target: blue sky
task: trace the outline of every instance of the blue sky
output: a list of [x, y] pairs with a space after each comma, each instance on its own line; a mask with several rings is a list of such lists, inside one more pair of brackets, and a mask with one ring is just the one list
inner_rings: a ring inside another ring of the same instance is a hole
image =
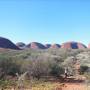
[[90, 0], [0, 0], [0, 36], [8, 38], [14, 42], [15, 43], [19, 41], [21, 41], [27, 43], [34, 41], [44, 43], [58, 43], [60, 44], [67, 41], [77, 41], [82, 42], [87, 45], [89, 42], [90, 44]]

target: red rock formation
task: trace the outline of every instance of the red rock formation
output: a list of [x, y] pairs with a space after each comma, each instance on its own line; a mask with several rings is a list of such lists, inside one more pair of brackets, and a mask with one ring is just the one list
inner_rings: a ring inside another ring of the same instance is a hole
[[62, 47], [58, 44], [53, 44], [53, 46], [52, 44], [50, 48], [55, 48], [56, 49]]
[[45, 44], [46, 49], [47, 49], [51, 47], [51, 44]]
[[61, 47], [61, 48], [70, 49], [82, 49], [87, 48], [84, 44], [76, 42], [65, 42], [67, 43], [63, 43]]
[[22, 49], [25, 48], [26, 44], [25, 46], [25, 43], [21, 42], [17, 42], [19, 43], [16, 43], [16, 46]]
[[88, 44], [88, 48], [90, 48], [90, 44]]
[[16, 45], [9, 40], [5, 38], [1, 37], [0, 38], [0, 48], [9, 49], [21, 50], [16, 46]]
[[78, 43], [78, 48], [81, 49], [87, 48], [84, 44], [80, 43]]
[[27, 45], [28, 48], [39, 49], [46, 49], [46, 47], [42, 44], [37, 42], [33, 42]]
[[66, 48], [70, 49], [71, 48], [71, 44], [70, 43], [72, 42], [66, 42], [68, 43], [64, 43], [61, 45], [61, 49], [62, 48], [68, 49]]

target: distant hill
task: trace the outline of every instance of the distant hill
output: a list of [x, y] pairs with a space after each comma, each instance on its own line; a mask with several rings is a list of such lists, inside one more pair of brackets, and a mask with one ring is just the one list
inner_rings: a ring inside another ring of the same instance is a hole
[[14, 43], [7, 39], [2, 37], [0, 37], [0, 48], [8, 49], [12, 49], [19, 50], [19, 49]]
[[26, 46], [26, 44], [22, 42], [18, 42], [17, 44], [16, 42], [16, 46], [22, 49], [24, 49]]
[[88, 48], [90, 48], [90, 42], [88, 45]]
[[46, 44], [44, 45], [46, 48], [47, 49], [51, 47], [51, 44]]
[[29, 48], [36, 49], [46, 49], [46, 48], [43, 44], [36, 42], [32, 42], [26, 46]]
[[[8, 39], [1, 37], [0, 38], [0, 48], [9, 49], [17, 49], [15, 50], [24, 49], [30, 48], [35, 49], [50, 49], [48, 48], [53, 49], [60, 49], [58, 48], [67, 49], [83, 49], [87, 48], [84, 44], [77, 42], [72, 41], [70, 42], [66, 42], [60, 45], [61, 44], [45, 44], [45, 45], [38, 42], [32, 42], [26, 45], [25, 43], [21, 42], [16, 43], [16, 45], [11, 41]], [[89, 43], [88, 48], [90, 48], [90, 44]]]
[[49, 47], [54, 49], [55, 48], [56, 49], [61, 47], [62, 46], [58, 44], [55, 44], [51, 45], [51, 47]]
[[87, 48], [84, 44], [77, 42], [65, 42], [67, 43], [63, 43], [61, 47], [61, 48], [70, 49], [82, 49]]

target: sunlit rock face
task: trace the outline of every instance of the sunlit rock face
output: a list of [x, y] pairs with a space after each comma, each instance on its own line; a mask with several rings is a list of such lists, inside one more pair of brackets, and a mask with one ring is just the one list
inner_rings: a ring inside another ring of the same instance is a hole
[[22, 42], [18, 42], [17, 44], [16, 42], [16, 46], [22, 49], [24, 49], [26, 46], [26, 44]]
[[75, 41], [71, 42], [67, 42], [62, 44], [61, 47], [61, 48], [70, 49], [82, 49], [87, 48], [84, 44], [77, 42], [73, 42]]
[[11, 49], [20, 50], [14, 43], [7, 39], [6, 38], [0, 37], [0, 48], [9, 49]]
[[89, 42], [88, 47], [90, 50], [90, 44]]
[[52, 44], [50, 48], [57, 49], [61, 47], [61, 45], [57, 44], [53, 44], [53, 46]]
[[26, 46], [29, 48], [36, 49], [46, 49], [46, 48], [43, 44], [36, 42], [32, 42]]

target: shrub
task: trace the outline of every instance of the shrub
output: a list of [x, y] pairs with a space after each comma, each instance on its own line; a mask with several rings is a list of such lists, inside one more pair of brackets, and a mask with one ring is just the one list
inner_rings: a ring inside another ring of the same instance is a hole
[[62, 74], [64, 74], [64, 69], [60, 66], [57, 64], [53, 64], [52, 68], [51, 66], [51, 70], [50, 74], [57, 77], [61, 75]]
[[49, 71], [49, 66], [47, 61], [38, 59], [39, 60], [34, 60], [33, 59], [32, 64], [30, 64], [28, 68], [29, 74], [33, 76], [35, 78], [39, 79], [43, 76], [44, 76], [48, 75]]
[[14, 61], [16, 60], [14, 60], [10, 57], [0, 57], [0, 78], [2, 79], [6, 76], [8, 75], [15, 76], [17, 72], [20, 73], [20, 65], [19, 65]]
[[80, 74], [83, 74], [88, 71], [89, 67], [87, 66], [80, 66]]

